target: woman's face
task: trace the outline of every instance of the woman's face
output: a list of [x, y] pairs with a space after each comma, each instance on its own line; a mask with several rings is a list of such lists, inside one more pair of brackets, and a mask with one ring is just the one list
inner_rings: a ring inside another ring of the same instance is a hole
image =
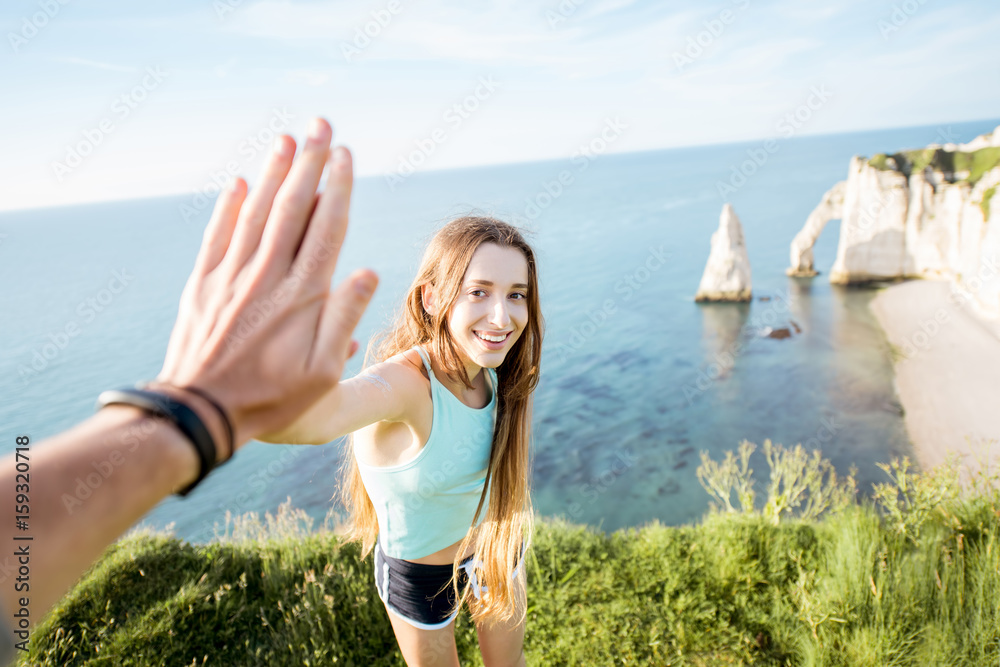
[[466, 271], [460, 291], [448, 318], [449, 329], [464, 360], [481, 367], [496, 368], [500, 365], [523, 331], [528, 321], [528, 265], [523, 253], [517, 249], [485, 242], [476, 250]]

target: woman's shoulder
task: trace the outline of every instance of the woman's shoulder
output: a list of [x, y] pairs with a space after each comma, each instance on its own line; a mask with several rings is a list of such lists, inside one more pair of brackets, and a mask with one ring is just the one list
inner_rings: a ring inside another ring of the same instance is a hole
[[385, 386], [385, 390], [399, 391], [407, 395], [422, 395], [426, 393], [429, 385], [429, 378], [418, 351], [414, 348], [394, 355], [362, 370], [357, 377], [375, 381]]
[[384, 363], [391, 364], [405, 372], [412, 375], [414, 371], [426, 380], [430, 380], [422, 358], [416, 347], [410, 349], [396, 354], [388, 359]]
[[[430, 384], [423, 367], [422, 362], [416, 350], [409, 350], [395, 355], [362, 370], [351, 382], [359, 396], [365, 393], [374, 400], [387, 400], [392, 407], [392, 417], [381, 421], [415, 423], [424, 419], [431, 397]], [[374, 395], [369, 385], [375, 386], [378, 390]]]

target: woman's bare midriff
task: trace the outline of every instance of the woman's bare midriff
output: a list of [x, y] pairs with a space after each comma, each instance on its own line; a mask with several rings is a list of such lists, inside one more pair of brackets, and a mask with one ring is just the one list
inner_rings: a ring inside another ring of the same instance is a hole
[[[421, 564], [434, 565], [451, 565], [462, 542], [460, 541], [447, 547], [427, 556], [415, 559], [404, 559], [409, 562]], [[463, 558], [473, 555], [475, 542], [475, 529], [473, 529], [473, 537], [466, 553]]]

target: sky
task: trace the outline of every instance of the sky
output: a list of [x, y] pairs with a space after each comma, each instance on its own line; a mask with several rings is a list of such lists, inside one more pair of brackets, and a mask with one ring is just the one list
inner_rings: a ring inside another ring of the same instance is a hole
[[385, 0], [342, 2], [259, 0], [180, 0], [152, 3], [97, 0], [6, 0], [0, 7], [0, 75], [4, 93], [0, 111], [0, 210], [204, 191], [238, 173], [252, 182], [275, 131], [301, 138], [311, 116], [321, 115], [333, 123], [337, 141], [353, 149], [357, 175], [389, 175], [469, 166], [568, 158], [604, 135], [608, 152], [623, 152], [1000, 117], [1000, 6], [993, 0], [864, 0], [827, 3], [792, 0], [725, 0], [721, 2], [655, 2], [648, 0], [475, 1], [469, 0]]

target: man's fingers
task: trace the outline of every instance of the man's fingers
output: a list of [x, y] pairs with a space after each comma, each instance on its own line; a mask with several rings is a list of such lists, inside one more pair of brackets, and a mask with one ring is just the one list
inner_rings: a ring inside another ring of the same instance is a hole
[[353, 167], [351, 154], [344, 146], [335, 147], [329, 166], [326, 186], [317, 203], [292, 268], [292, 272], [303, 276], [303, 280], [325, 290], [332, 278], [347, 229], [353, 180]]
[[218, 266], [230, 245], [240, 210], [247, 193], [247, 184], [242, 178], [236, 178], [232, 186], [222, 191], [216, 201], [212, 216], [204, 232], [202, 244], [195, 266], [195, 272], [204, 276]]
[[295, 161], [274, 200], [273, 210], [260, 242], [261, 251], [268, 258], [277, 258], [275, 266], [287, 270], [309, 224], [317, 188], [330, 154], [329, 149], [333, 131], [324, 119], [315, 118], [311, 121], [307, 139], [300, 156]]
[[281, 135], [276, 139], [263, 169], [260, 182], [256, 185], [244, 204], [240, 213], [236, 229], [224, 260], [229, 264], [234, 275], [240, 271], [259, 246], [263, 230], [271, 212], [272, 204], [292, 165], [292, 161], [295, 151], [295, 142], [286, 135]]
[[344, 360], [348, 359], [352, 340], [351, 336], [368, 305], [378, 283], [378, 276], [370, 270], [363, 269], [354, 272], [337, 286], [328, 296], [321, 315], [316, 337], [306, 367], [316, 364], [320, 358], [330, 358]]

